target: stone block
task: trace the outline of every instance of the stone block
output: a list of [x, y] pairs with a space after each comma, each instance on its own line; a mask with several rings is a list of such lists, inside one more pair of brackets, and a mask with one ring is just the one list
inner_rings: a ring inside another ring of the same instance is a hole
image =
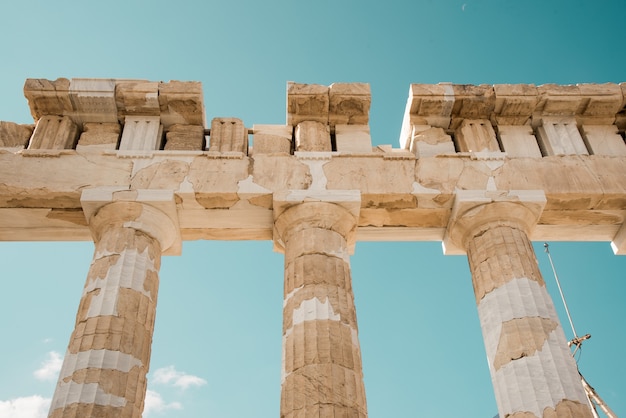
[[288, 82], [287, 89], [287, 125], [295, 126], [302, 121], [316, 121], [327, 125], [329, 118], [329, 87], [315, 84], [304, 84]]
[[211, 124], [211, 130], [209, 146], [209, 151], [224, 152], [239, 152], [247, 154], [248, 150], [248, 135], [247, 130], [241, 120], [236, 118], [213, 118]]
[[419, 125], [414, 125], [412, 134], [409, 146], [409, 150], [418, 158], [430, 157], [440, 155], [451, 154], [455, 154], [454, 144], [450, 135], [445, 134], [445, 130], [441, 128]]
[[169, 130], [166, 134], [166, 140], [164, 150], [205, 150], [205, 139], [203, 126], [197, 125], [182, 125], [176, 124], [171, 126]]
[[451, 114], [452, 118], [473, 119], [489, 119], [495, 107], [495, 94], [492, 85], [452, 85], [454, 94], [454, 102]]
[[572, 85], [563, 85], [548, 84], [537, 87], [540, 97], [540, 101], [536, 109], [543, 115], [550, 116], [572, 116], [576, 114], [581, 104], [582, 100], [578, 86]]
[[160, 108], [158, 95], [159, 93], [159, 83], [140, 80], [134, 80], [130, 81], [122, 81], [117, 83], [115, 93], [118, 112], [123, 115], [150, 116], [158, 116], [160, 113]]
[[537, 129], [537, 137], [539, 145], [543, 155], [553, 156], [554, 155], [587, 155], [589, 154], [581, 136], [574, 117], [558, 118], [548, 118], [544, 117], [541, 121], [541, 125]]
[[166, 83], [159, 83], [158, 88], [158, 98], [161, 114], [161, 122], [166, 129], [175, 124], [195, 125], [206, 126], [205, 113], [203, 99], [202, 86], [200, 82], [192, 82], [170, 81]]
[[34, 125], [24, 125], [11, 122], [0, 121], [0, 148], [15, 148], [22, 149], [26, 147], [33, 132]]
[[473, 152], [496, 151], [500, 151], [494, 130], [489, 120], [485, 119], [464, 119], [460, 126], [456, 129], [455, 134], [458, 146], [460, 152]]
[[291, 153], [293, 131], [293, 127], [288, 125], [253, 125], [253, 130], [254, 134], [253, 139], [253, 154]]
[[581, 84], [577, 85], [581, 95], [584, 97], [584, 107], [578, 117], [586, 124], [612, 124], [616, 114], [622, 109], [624, 99], [620, 85], [612, 83], [604, 84]]
[[126, 116], [124, 125], [119, 150], [138, 150], [145, 151], [158, 150], [161, 144], [163, 128], [161, 124], [159, 116]]
[[617, 125], [582, 125], [582, 136], [589, 152], [593, 155], [620, 156], [626, 156], [626, 145], [623, 138], [619, 135]]
[[85, 123], [83, 132], [81, 134], [76, 149], [79, 150], [116, 150], [121, 131], [121, 125], [117, 123]]
[[496, 124], [507, 125], [523, 125], [527, 123], [532, 115], [539, 100], [538, 91], [535, 85], [515, 84], [500, 84], [494, 85], [495, 99], [494, 115]]
[[422, 84], [411, 84], [410, 88], [409, 97], [407, 104], [406, 113], [424, 118], [428, 123], [426, 124], [437, 127], [448, 128], [455, 98], [452, 84], [448, 83], [440, 83], [436, 85]]
[[75, 146], [79, 133], [77, 125], [67, 116], [44, 116], [39, 119], [37, 123], [29, 144], [28, 149], [71, 149]]
[[329, 127], [323, 123], [312, 121], [305, 121], [298, 124], [295, 129], [295, 151], [323, 151], [328, 152], [332, 151], [332, 147]]
[[503, 150], [507, 153], [508, 157], [515, 158], [541, 158], [542, 156], [537, 140], [530, 125], [499, 125], [498, 127], [500, 139], [502, 144]]
[[69, 95], [73, 108], [72, 116], [75, 121], [80, 124], [97, 122], [104, 123], [117, 123], [117, 108], [115, 96], [115, 87], [116, 81], [113, 79], [98, 79], [77, 78], [70, 80]]
[[365, 83], [333, 83], [329, 89], [329, 123], [333, 126], [338, 124], [347, 125], [367, 125], [369, 121], [369, 113], [371, 102], [371, 92], [369, 84]]
[[372, 152], [372, 146], [369, 125], [345, 125], [336, 125], [335, 130], [336, 150], [341, 152], [354, 153], [368, 153]]
[[71, 112], [73, 109], [69, 94], [70, 81], [64, 78], [60, 78], [54, 81], [43, 79], [27, 79], [24, 86], [24, 94], [28, 101], [32, 116], [36, 120], [45, 115], [53, 115], [60, 116]]

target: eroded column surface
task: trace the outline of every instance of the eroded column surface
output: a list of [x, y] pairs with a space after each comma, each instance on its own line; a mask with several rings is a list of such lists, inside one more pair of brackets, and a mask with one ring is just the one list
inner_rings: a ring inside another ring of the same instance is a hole
[[355, 232], [356, 220], [353, 214], [337, 204], [322, 202], [307, 202], [291, 207], [279, 216], [275, 225], [285, 247], [285, 270], [283, 336], [283, 360], [281, 402], [281, 418], [304, 417], [343, 417], [366, 418], [367, 413], [355, 308], [351, 280], [347, 238], [347, 234]]
[[146, 389], [146, 376], [149, 366], [159, 280], [158, 273], [160, 264], [162, 243], [159, 231], [170, 220], [157, 210], [149, 206], [133, 202], [116, 202], [103, 207], [92, 219], [90, 223], [96, 237], [95, 250], [80, 303], [73, 331], [52, 402], [49, 417], [53, 418], [86, 417], [141, 417]]
[[545, 287], [531, 243], [523, 229], [513, 224], [492, 223], [483, 225], [470, 235], [466, 245], [478, 310], [500, 417], [515, 417], [519, 418], [592, 417], [576, 366], [569, 349], [552, 301]]

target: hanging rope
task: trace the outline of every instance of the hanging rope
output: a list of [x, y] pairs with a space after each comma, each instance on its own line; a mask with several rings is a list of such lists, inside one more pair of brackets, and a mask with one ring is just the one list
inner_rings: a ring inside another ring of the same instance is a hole
[[549, 247], [548, 243], [544, 243], [545, 252], [547, 253], [552, 269], [558, 288], [568, 319], [573, 332], [574, 338], [572, 342], [579, 346], [582, 341], [587, 338], [580, 339], [576, 331], [570, 314], [569, 309], [564, 296], [557, 273], [556, 272], [553, 261], [551, 255], [549, 251]]

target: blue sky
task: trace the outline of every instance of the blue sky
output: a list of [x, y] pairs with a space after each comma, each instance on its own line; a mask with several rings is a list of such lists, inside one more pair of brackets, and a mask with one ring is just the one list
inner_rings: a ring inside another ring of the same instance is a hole
[[[25, 78], [90, 77], [202, 81], [207, 117], [231, 116], [243, 119], [246, 124], [285, 124], [285, 87], [288, 80], [306, 83], [369, 82], [372, 90], [371, 129], [373, 144], [397, 144], [409, 83], [569, 83], [626, 81], [624, 42], [624, 1], [511, 1], [507, 0], [405, 1], [178, 1], [117, 0], [105, 2], [24, 0], [3, 5], [0, 32], [0, 120], [32, 123], [22, 89]], [[271, 242], [199, 242], [185, 242], [182, 257], [163, 257], [149, 387], [150, 418], [210, 418], [273, 417], [279, 416], [283, 256], [273, 252]], [[442, 255], [440, 243], [358, 243], [352, 266], [369, 413], [370, 417], [451, 417], [492, 418], [496, 411], [466, 258]], [[67, 344], [93, 250], [93, 243], [0, 243], [0, 330], [0, 417], [37, 418], [45, 416], [62, 356]], [[580, 370], [619, 416], [626, 414], [623, 320], [626, 316], [626, 257], [613, 256], [608, 243], [551, 243], [551, 249], [578, 333], [591, 333], [579, 359]], [[540, 266], [559, 310], [567, 337], [571, 336], [542, 243], [534, 243]]]

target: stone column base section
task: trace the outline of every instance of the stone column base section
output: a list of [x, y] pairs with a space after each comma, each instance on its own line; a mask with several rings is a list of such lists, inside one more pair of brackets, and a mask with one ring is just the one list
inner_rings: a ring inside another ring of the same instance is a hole
[[155, 316], [159, 279], [158, 275], [162, 250], [171, 245], [177, 229], [170, 217], [155, 207], [134, 201], [115, 201], [99, 208], [89, 220], [96, 244], [93, 260], [87, 278], [77, 315], [76, 321], [51, 405], [49, 418], [109, 417], [140, 418], [143, 411]]
[[448, 233], [448, 238], [467, 251], [472, 279], [496, 400], [501, 417], [536, 418], [592, 418], [591, 411], [573, 358], [550, 296], [546, 289], [528, 234], [541, 213], [542, 199], [522, 199], [509, 196], [500, 200], [492, 198], [488, 202], [486, 194], [483, 200], [476, 201], [473, 207], [468, 199], [456, 202]]
[[276, 217], [275, 226], [277, 245], [284, 248], [285, 256], [284, 318], [283, 323], [283, 356], [281, 402], [281, 418], [307, 417], [343, 417], [366, 418], [367, 413], [355, 308], [351, 282], [349, 259], [349, 240], [354, 238], [358, 217], [358, 200], [356, 208], [357, 213], [339, 204], [326, 201], [306, 201], [286, 208], [279, 203], [274, 206], [279, 213]]

